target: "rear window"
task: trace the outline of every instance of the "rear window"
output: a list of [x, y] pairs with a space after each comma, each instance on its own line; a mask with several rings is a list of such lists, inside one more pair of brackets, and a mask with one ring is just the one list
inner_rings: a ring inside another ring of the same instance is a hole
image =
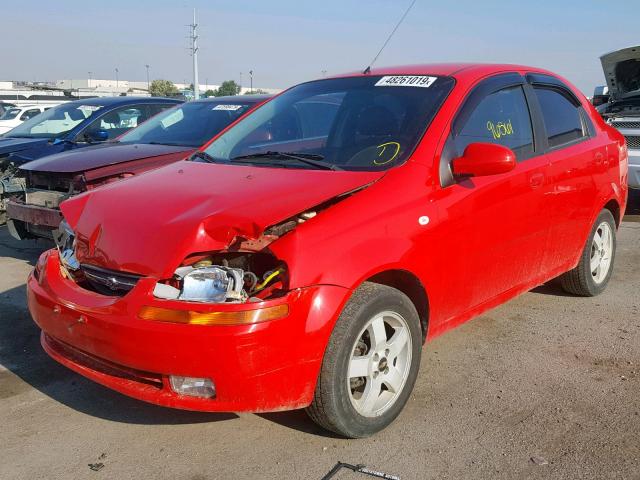
[[582, 138], [585, 136], [579, 107], [570, 102], [568, 98], [560, 92], [554, 89], [535, 87], [534, 90], [540, 105], [541, 110], [547, 133], [549, 147], [556, 147], [570, 143]]

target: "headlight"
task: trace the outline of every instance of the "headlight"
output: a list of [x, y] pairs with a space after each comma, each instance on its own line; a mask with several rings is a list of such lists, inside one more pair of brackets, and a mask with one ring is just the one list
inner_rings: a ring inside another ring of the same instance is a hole
[[239, 269], [212, 266], [193, 269], [183, 277], [183, 286], [180, 294], [179, 299], [188, 301], [221, 303], [227, 301], [242, 301], [246, 299], [247, 295], [243, 292], [244, 282], [244, 272]]
[[80, 265], [75, 254], [75, 234], [67, 222], [64, 219], [60, 224], [57, 230], [53, 230], [53, 237], [60, 255], [60, 260], [63, 266], [66, 268], [74, 271], [79, 269]]
[[173, 276], [183, 285], [181, 289], [159, 282], [154, 289], [154, 295], [159, 298], [174, 299], [196, 302], [218, 303], [231, 302], [245, 302], [248, 296], [244, 289], [244, 270], [220, 266], [209, 266], [196, 268], [188, 266], [178, 268]]

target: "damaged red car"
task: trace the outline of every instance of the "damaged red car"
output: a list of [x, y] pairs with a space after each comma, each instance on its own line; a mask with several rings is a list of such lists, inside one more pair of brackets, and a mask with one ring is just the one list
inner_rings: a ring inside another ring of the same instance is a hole
[[28, 305], [42, 332], [42, 345], [51, 357], [84, 376], [127, 395], [160, 405], [191, 410], [262, 412], [304, 408], [320, 426], [347, 437], [364, 437], [390, 425], [408, 401], [418, 373], [423, 342], [554, 277], [572, 294], [590, 296], [602, 292], [612, 274], [617, 230], [626, 203], [627, 150], [622, 136], [603, 122], [582, 94], [562, 78], [545, 71], [512, 65], [454, 65], [448, 64], [379, 69], [305, 83], [292, 88], [252, 112], [189, 159], [78, 196], [61, 204], [64, 220], [58, 233], [58, 247], [43, 254], [28, 281]]

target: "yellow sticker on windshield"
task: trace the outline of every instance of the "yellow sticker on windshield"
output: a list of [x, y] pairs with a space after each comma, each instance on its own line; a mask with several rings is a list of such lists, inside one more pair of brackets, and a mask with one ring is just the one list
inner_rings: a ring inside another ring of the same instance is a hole
[[508, 136], [513, 134], [514, 132], [511, 121], [510, 119], [505, 122], [499, 122], [496, 124], [490, 121], [487, 122], [487, 129], [491, 132], [494, 139], [497, 140], [504, 136]]
[[378, 158], [373, 161], [374, 165], [384, 165], [394, 160], [397, 156], [399, 152], [400, 148], [400, 144], [397, 142], [387, 142], [377, 146], [378, 149], [381, 149], [378, 154]]

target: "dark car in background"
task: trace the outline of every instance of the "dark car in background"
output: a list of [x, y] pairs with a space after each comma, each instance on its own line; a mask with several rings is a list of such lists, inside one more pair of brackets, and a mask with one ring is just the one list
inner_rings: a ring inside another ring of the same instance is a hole
[[20, 168], [21, 176], [26, 179], [26, 193], [24, 198], [11, 199], [7, 204], [9, 230], [14, 237], [20, 239], [39, 237], [52, 238], [52, 231], [58, 227], [62, 219], [58, 206], [63, 200], [87, 190], [186, 158], [243, 115], [268, 99], [269, 95], [249, 95], [211, 98], [185, 103], [163, 112], [142, 125], [112, 141], [80, 150], [60, 153], [27, 163]]
[[24, 195], [25, 179], [16, 174], [19, 166], [36, 159], [49, 155], [114, 139], [158, 113], [181, 102], [175, 99], [148, 97], [98, 97], [67, 102], [52, 108], [41, 114], [26, 121], [0, 137], [0, 225], [5, 222], [6, 202], [11, 197]]

